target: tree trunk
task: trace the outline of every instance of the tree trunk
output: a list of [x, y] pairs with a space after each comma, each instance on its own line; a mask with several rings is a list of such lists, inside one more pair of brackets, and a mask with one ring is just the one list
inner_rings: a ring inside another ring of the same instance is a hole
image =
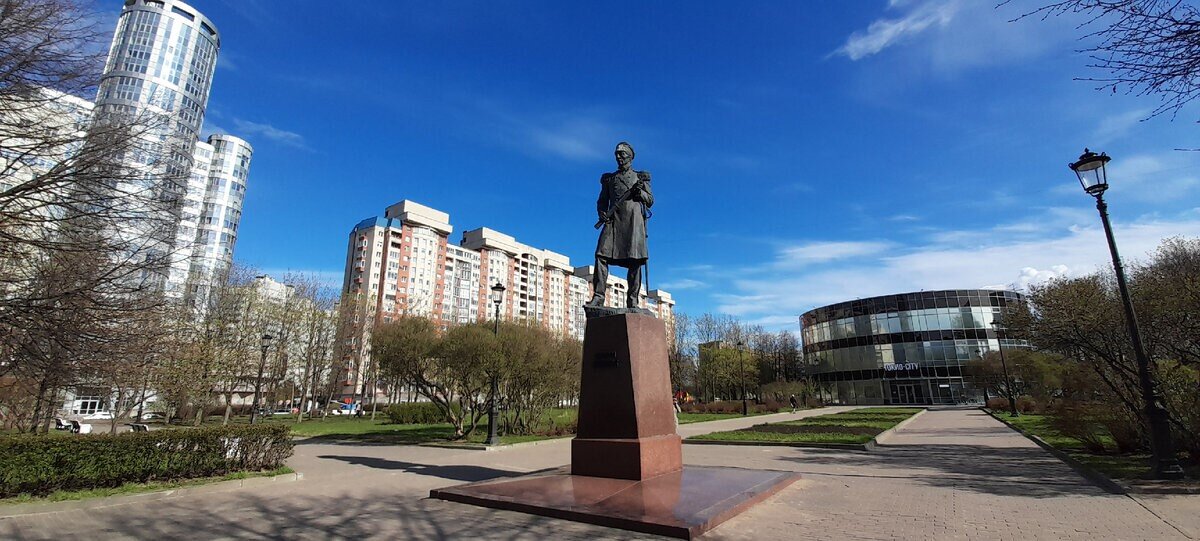
[[223, 426], [227, 426], [231, 418], [232, 412], [232, 392], [224, 394], [226, 404], [222, 423]]
[[49, 377], [48, 375], [39, 382], [38, 391], [36, 397], [29, 431], [36, 434], [41, 423], [43, 404], [46, 399], [46, 391], [49, 385]]

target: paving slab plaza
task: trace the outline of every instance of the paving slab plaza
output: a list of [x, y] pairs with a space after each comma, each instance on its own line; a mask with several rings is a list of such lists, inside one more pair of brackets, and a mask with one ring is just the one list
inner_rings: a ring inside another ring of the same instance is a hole
[[[1104, 492], [1019, 434], [978, 410], [928, 410], [872, 452], [776, 447], [684, 445], [684, 463], [797, 471], [803, 478], [766, 501], [716, 528], [702, 539], [1155, 539], [1200, 539], [1200, 495], [1115, 495]], [[643, 539], [653, 536], [535, 516], [428, 499], [430, 489], [561, 466], [569, 462], [569, 440], [485, 452], [427, 447], [299, 442], [289, 465], [304, 475], [299, 481], [269, 482], [238, 488], [215, 486], [146, 495], [94, 499], [85, 501], [1, 507], [0, 539]], [[837, 407], [801, 412], [680, 426], [683, 436], [852, 409]]]

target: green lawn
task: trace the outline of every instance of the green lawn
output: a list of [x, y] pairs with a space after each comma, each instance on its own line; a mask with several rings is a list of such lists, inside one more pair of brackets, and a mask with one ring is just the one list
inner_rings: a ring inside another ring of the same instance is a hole
[[[334, 441], [348, 441], [395, 444], [450, 443], [455, 442], [482, 444], [487, 436], [486, 416], [466, 440], [454, 440], [452, 427], [447, 423], [402, 425], [388, 423], [387, 417], [380, 413], [373, 422], [368, 412], [363, 418], [336, 416], [314, 419], [307, 419], [297, 424], [292, 416], [268, 416], [261, 418], [264, 423], [283, 423], [291, 425], [293, 434], [300, 437], [311, 437]], [[543, 419], [539, 431], [548, 432], [551, 426], [560, 427], [571, 425], [576, 421], [577, 412], [576, 408], [553, 408]], [[730, 419], [742, 417], [740, 413], [681, 413], [677, 415], [681, 424]], [[501, 435], [501, 444], [509, 444], [565, 437], [570, 435], [534, 435]], [[248, 416], [231, 418], [231, 423], [243, 424], [248, 422]], [[206, 420], [205, 424], [219, 424], [222, 417], [214, 416]], [[770, 414], [751, 412], [750, 416]]]
[[793, 421], [756, 425], [747, 429], [719, 432], [695, 436], [688, 439], [697, 440], [775, 443], [860, 444], [868, 442], [880, 433], [892, 427], [921, 410], [920, 408], [871, 408], [824, 415]]
[[[1009, 417], [1006, 411], [993, 411], [997, 416], [1028, 434], [1036, 435], [1050, 445], [1066, 453], [1083, 464], [1100, 472], [1113, 479], [1135, 480], [1148, 478], [1151, 470], [1149, 453], [1119, 454], [1114, 453], [1100, 454], [1090, 452], [1077, 440], [1063, 435], [1052, 426], [1051, 417], [1047, 415], [1023, 414], [1018, 417]], [[1184, 464], [1185, 470], [1191, 479], [1200, 479], [1200, 464]], [[1106, 433], [1098, 438], [1107, 446], [1115, 449], [1115, 444]]]
[[39, 502], [50, 502], [89, 499], [88, 498], [135, 494], [160, 491], [184, 487], [209, 484], [229, 480], [273, 476], [294, 473], [292, 469], [286, 466], [274, 470], [259, 472], [237, 472], [219, 476], [168, 481], [153, 481], [145, 483], [127, 483], [120, 486], [79, 490], [60, 490], [38, 497], [25, 494], [10, 498], [0, 498], [0, 505]]
[[[742, 413], [679, 413], [677, 416], [679, 424], [687, 424], [701, 422], [713, 421], [738, 418], [742, 417]], [[753, 412], [749, 412], [748, 416], [752, 417], [756, 416], [772, 414], [776, 412], [763, 412], [759, 413]]]
[[[487, 435], [486, 416], [466, 440], [454, 440], [454, 431], [449, 423], [425, 424], [390, 424], [385, 416], [379, 415], [373, 422], [368, 415], [360, 419], [351, 417], [329, 417], [292, 424], [292, 433], [298, 436], [312, 437], [330, 440], [399, 444], [415, 444], [448, 442], [483, 443]], [[551, 410], [543, 421], [543, 427], [549, 427], [552, 419], [555, 426], [559, 427], [575, 422], [575, 409], [556, 408]], [[502, 445], [562, 437], [564, 436], [534, 435], [500, 435]]]

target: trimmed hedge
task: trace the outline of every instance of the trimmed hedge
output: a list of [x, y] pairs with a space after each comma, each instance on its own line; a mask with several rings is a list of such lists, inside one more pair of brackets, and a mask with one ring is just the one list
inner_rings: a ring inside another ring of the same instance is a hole
[[[438, 407], [431, 402], [412, 402], [389, 405], [384, 412], [388, 419], [390, 424], [435, 424], [447, 422], [446, 417]], [[452, 404], [452, 408], [456, 411], [460, 409], [457, 404]]]
[[288, 425], [254, 425], [160, 430], [148, 432], [60, 437], [21, 435], [0, 437], [0, 497], [12, 497], [23, 493], [42, 495], [58, 490], [72, 490], [119, 486], [125, 483], [215, 476], [240, 471], [258, 471], [278, 468], [294, 451]]

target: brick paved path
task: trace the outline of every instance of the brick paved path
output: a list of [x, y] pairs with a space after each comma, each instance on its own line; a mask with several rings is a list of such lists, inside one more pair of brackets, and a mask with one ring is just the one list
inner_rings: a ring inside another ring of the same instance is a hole
[[[710, 533], [705, 539], [1158, 539], [1200, 539], [1200, 496], [1131, 497], [1105, 494], [1020, 435], [976, 410], [928, 411], [873, 453], [775, 447], [685, 446], [685, 463], [793, 470], [805, 474], [800, 482]], [[197, 489], [181, 491], [166, 498], [106, 498], [74, 504], [47, 504], [21, 516], [0, 519], [0, 539], [225, 539], [229, 538], [320, 539], [627, 539], [647, 537], [623, 531], [427, 499], [428, 489], [562, 465], [569, 460], [569, 442], [560, 442], [488, 452], [397, 446], [301, 443], [289, 465], [305, 474], [302, 481], [223, 491]], [[681, 433], [726, 430], [765, 421], [761, 417], [682, 426]], [[811, 414], [771, 416], [777, 420]]]
[[[714, 530], [714, 539], [1193, 539], [1200, 531], [1200, 496], [1173, 495], [1140, 502], [1127, 496], [1106, 494], [1027, 439], [978, 410], [928, 411], [871, 453], [806, 450], [798, 453], [765, 448], [743, 462], [746, 467], [796, 470], [805, 474], [802, 483]], [[720, 462], [720, 456], [685, 455], [689, 463], [707, 464]]]

